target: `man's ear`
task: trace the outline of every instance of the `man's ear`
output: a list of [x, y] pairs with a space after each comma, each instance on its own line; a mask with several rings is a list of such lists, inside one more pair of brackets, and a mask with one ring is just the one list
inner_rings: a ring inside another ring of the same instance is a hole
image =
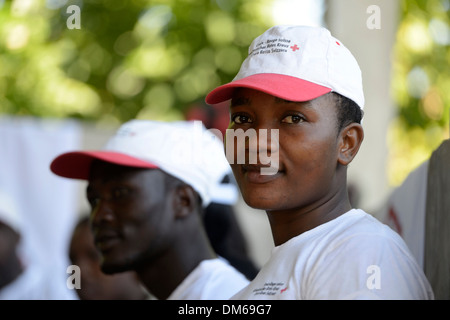
[[174, 210], [176, 218], [184, 218], [188, 216], [191, 212], [195, 211], [197, 205], [196, 201], [197, 195], [193, 188], [188, 185], [184, 184], [176, 187], [174, 193], [175, 191], [174, 202]]
[[347, 166], [353, 159], [356, 155], [364, 138], [364, 133], [363, 129], [361, 125], [357, 123], [352, 123], [342, 129], [339, 136], [338, 162], [342, 165]]

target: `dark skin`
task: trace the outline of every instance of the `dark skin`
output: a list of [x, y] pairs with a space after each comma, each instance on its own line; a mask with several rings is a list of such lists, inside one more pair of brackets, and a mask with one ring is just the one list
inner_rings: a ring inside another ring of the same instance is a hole
[[6, 286], [15, 280], [22, 273], [23, 269], [20, 259], [17, 255], [16, 250], [20, 240], [20, 235], [7, 225], [0, 221], [0, 289]]
[[107, 274], [135, 270], [140, 280], [151, 293], [160, 300], [167, 299], [174, 290], [202, 260], [216, 258], [203, 228], [200, 215], [201, 207], [196, 192], [189, 186], [179, 181], [175, 183], [167, 183], [168, 175], [159, 169], [144, 169], [121, 166], [96, 160], [92, 165], [87, 192], [87, 196], [92, 208], [91, 220], [96, 246], [102, 254], [101, 270]]
[[287, 101], [253, 89], [239, 88], [234, 92], [230, 109], [231, 119], [229, 128], [246, 130], [253, 128], [258, 133], [260, 129], [267, 129], [269, 139], [271, 129], [279, 130], [279, 144], [269, 141], [263, 144], [248, 142], [245, 147], [246, 156], [252, 152], [267, 152], [272, 156], [277, 155], [279, 160], [278, 170], [275, 174], [263, 176], [260, 174], [261, 164], [232, 164], [231, 166], [244, 199], [250, 207], [265, 210], [271, 226], [274, 242], [277, 246], [302, 233], [338, 217], [352, 208], [347, 194], [347, 165], [351, 162], [358, 151], [364, 136], [363, 130], [360, 124], [352, 123], [338, 131], [335, 101], [331, 95], [327, 94], [313, 100], [304, 102]]
[[101, 256], [94, 244], [94, 240], [88, 219], [80, 221], [76, 227], [73, 233], [70, 245], [70, 258], [72, 263], [80, 267], [81, 273], [81, 288], [76, 291], [81, 300], [142, 300], [147, 299], [147, 294], [139, 282], [136, 274], [133, 271], [118, 273], [111, 275], [104, 274], [100, 268], [100, 264]]

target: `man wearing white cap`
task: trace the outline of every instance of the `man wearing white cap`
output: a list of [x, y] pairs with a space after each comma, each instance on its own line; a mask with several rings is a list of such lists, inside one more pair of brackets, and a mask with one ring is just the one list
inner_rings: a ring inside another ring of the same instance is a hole
[[[245, 161], [239, 161], [237, 146], [232, 149], [234, 158], [228, 154], [235, 177], [244, 199], [249, 206], [266, 211], [272, 231], [275, 247], [270, 258], [253, 281], [232, 298], [237, 299], [433, 299], [433, 293], [423, 272], [399, 235], [362, 210], [353, 208], [349, 202], [346, 179], [347, 167], [356, 155], [363, 140], [364, 133], [361, 123], [363, 114], [364, 98], [360, 68], [350, 51], [325, 28], [298, 26], [276, 26], [269, 29], [251, 43], [248, 55], [234, 80], [211, 91], [206, 98], [207, 104], [215, 104], [230, 100], [230, 130], [245, 132], [254, 131], [260, 138], [264, 130], [276, 133], [268, 139], [248, 139], [244, 146]], [[266, 154], [277, 160], [275, 165], [262, 160]], [[226, 144], [234, 143], [227, 133]], [[256, 153], [257, 161], [250, 160]]]
[[68, 178], [88, 180], [87, 197], [92, 209], [91, 222], [95, 243], [102, 256], [101, 268], [104, 273], [110, 274], [131, 270], [136, 271], [140, 279], [150, 293], [157, 298], [178, 300], [193, 299], [227, 299], [249, 283], [246, 278], [213, 252], [202, 223], [202, 211], [211, 201], [211, 188], [222, 178], [224, 166], [228, 166], [221, 142], [199, 122], [162, 122], [146, 120], [132, 120], [122, 125], [102, 150], [69, 152], [61, 155], [53, 160], [50, 167], [55, 174]]

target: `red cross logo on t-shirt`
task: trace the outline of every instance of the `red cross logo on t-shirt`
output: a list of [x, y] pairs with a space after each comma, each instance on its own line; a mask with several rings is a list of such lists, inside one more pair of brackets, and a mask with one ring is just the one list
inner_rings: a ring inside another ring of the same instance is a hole
[[290, 47], [292, 50], [292, 51], [296, 52], [294, 51], [299, 50], [299, 48], [295, 43], [294, 46], [290, 46]]

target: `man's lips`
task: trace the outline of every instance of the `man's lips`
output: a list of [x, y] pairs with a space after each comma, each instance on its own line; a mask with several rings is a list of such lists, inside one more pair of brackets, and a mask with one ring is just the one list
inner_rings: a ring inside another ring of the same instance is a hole
[[120, 238], [118, 234], [116, 233], [103, 233], [95, 236], [95, 244], [98, 249], [103, 252], [108, 250], [115, 246], [119, 241], [120, 243]]
[[241, 165], [241, 172], [243, 173], [244, 177], [248, 182], [258, 184], [262, 184], [270, 182], [276, 179], [282, 175], [283, 171], [278, 170], [276, 171], [272, 174], [262, 174], [263, 170], [263, 169], [268, 170], [270, 167], [270, 165], [242, 164], [244, 165]]

